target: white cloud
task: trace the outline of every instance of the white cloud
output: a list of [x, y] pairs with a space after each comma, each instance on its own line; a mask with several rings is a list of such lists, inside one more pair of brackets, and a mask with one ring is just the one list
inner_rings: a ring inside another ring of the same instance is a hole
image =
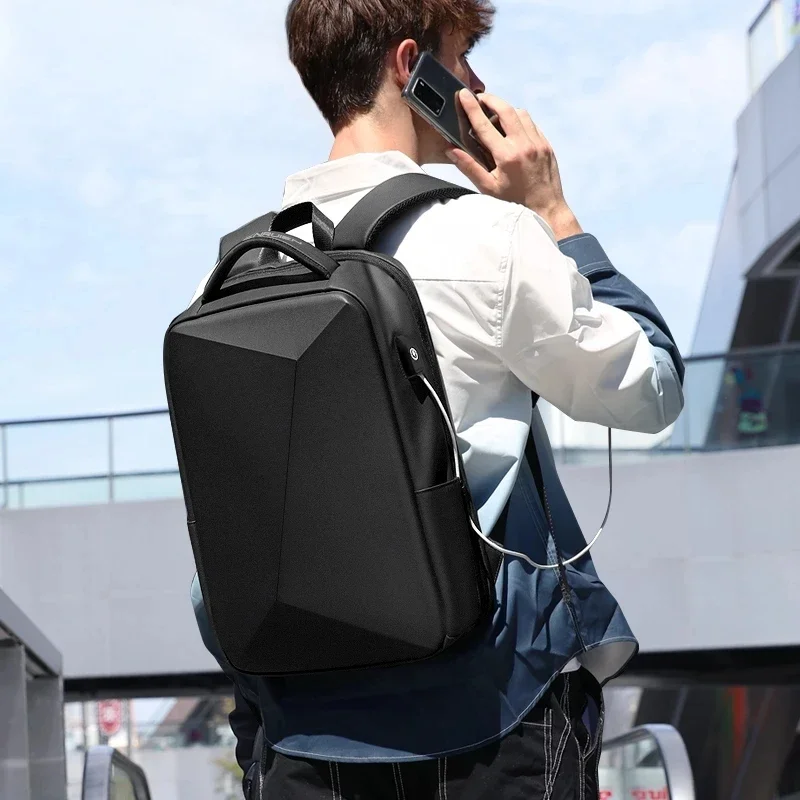
[[91, 208], [100, 209], [108, 206], [119, 196], [120, 190], [119, 184], [108, 169], [104, 167], [94, 167], [84, 175], [77, 185], [77, 191], [82, 200]]
[[590, 16], [642, 16], [667, 11], [673, 13], [690, 5], [693, 0], [606, 0], [602, 2], [591, 2], [587, 0], [505, 0], [503, 6], [515, 5], [537, 8], [547, 8], [569, 13], [578, 13]]
[[[5, 360], [0, 371], [15, 388], [3, 395], [0, 416], [77, 413], [102, 406], [124, 408], [163, 403], [163, 384], [157, 356], [165, 327], [215, 260], [216, 237], [276, 205], [286, 173], [325, 158], [327, 133], [286, 57], [283, 24], [284, 3], [243, 0], [231, 5], [223, 0], [139, 0], [135, 3], [108, 3], [103, 0], [0, 0], [0, 36], [7, 31], [14, 45], [13, 70], [0, 71], [0, 179], [7, 190], [0, 195], [0, 253], [18, 268], [16, 280], [4, 297], [0, 339], [25, 341], [25, 358], [13, 370]], [[41, 285], [59, 286], [59, 292], [41, 295]], [[72, 382], [64, 375], [63, 363], [76, 375]], [[69, 398], [56, 390], [69, 382]]]
[[725, 31], [692, 34], [683, 41], [662, 41], [653, 43], [642, 52], [632, 54], [613, 67], [601, 81], [592, 78], [597, 72], [586, 57], [567, 58], [566, 65], [552, 72], [545, 81], [530, 82], [525, 93], [528, 107], [548, 107], [548, 126], [545, 130], [574, 176], [573, 185], [596, 206], [621, 201], [645, 190], [660, 192], [664, 181], [672, 185], [691, 183], [694, 177], [733, 153], [733, 122], [745, 99], [744, 55], [741, 34]]
[[651, 295], [670, 326], [682, 352], [688, 353], [705, 285], [718, 227], [713, 221], [692, 221], [675, 228], [654, 226], [640, 231], [632, 231], [618, 238], [614, 237], [607, 244], [610, 257], [618, 268]]
[[598, 235], [614, 262], [653, 297], [685, 350], [689, 348], [708, 269], [716, 226], [735, 155], [735, 119], [747, 101], [745, 30], [753, 9], [749, 0], [707, 4], [644, 2], [583, 3], [576, 0], [520, 0], [498, 16], [498, 35], [503, 47], [490, 52], [492, 41], [476, 57], [477, 69], [491, 89], [528, 109], [554, 146], [561, 167], [566, 196], [586, 229]]
[[4, 288], [9, 286], [16, 281], [18, 274], [18, 270], [10, 265], [0, 262], [0, 288]]
[[101, 270], [86, 262], [80, 262], [71, 266], [67, 272], [67, 280], [72, 283], [88, 287], [106, 287], [114, 283], [114, 277], [107, 271]]
[[[213, 263], [216, 236], [277, 204], [284, 175], [326, 158], [329, 135], [287, 59], [282, 20], [287, 0], [143, 0], [112, 3], [101, 0], [0, 0], [0, 179], [12, 189], [0, 198], [0, 251], [14, 269], [0, 265], [0, 283], [6, 282], [10, 313], [0, 316], [0, 338], [25, 337], [25, 359], [14, 374], [18, 398], [3, 397], [3, 404], [43, 414], [159, 403], [164, 391], [156, 357], [163, 329]], [[702, 285], [714, 224], [691, 221], [716, 219], [732, 148], [733, 119], [743, 99], [743, 29], [727, 3], [691, 4], [686, 0], [605, 0], [499, 0], [498, 34], [477, 55], [488, 62], [489, 83], [526, 104], [555, 144], [564, 169], [567, 192], [587, 214], [587, 227], [596, 228], [615, 262], [652, 294], [684, 342], [689, 340], [694, 298]], [[40, 374], [65, 379], [63, 363], [78, 373], [68, 404], [41, 384]], [[60, 286], [60, 292], [42, 297], [41, 284]], [[691, 25], [701, 6], [707, 18], [702, 26]]]
[[285, 55], [282, 4], [243, 0], [232, 7], [223, 0], [178, 0], [168, 3], [150, 0], [133, 3], [45, 0], [32, 5], [25, 0], [6, 0], [11, 11], [8, 17], [18, 54], [13, 74], [0, 88], [0, 109], [7, 109], [0, 119], [0, 165], [28, 178], [56, 184], [94, 209], [123, 204], [125, 217], [142, 215], [142, 204], [167, 202], [156, 210], [168, 215], [177, 212], [172, 198], [205, 184], [204, 197], [181, 204], [194, 214], [199, 204], [216, 210], [208, 184], [209, 174], [232, 183], [241, 175], [239, 193], [247, 195], [253, 170], [252, 149], [241, 146], [262, 137], [261, 164], [281, 166], [281, 151], [270, 147], [270, 126], [274, 127], [274, 144], [282, 145], [290, 135], [301, 138], [316, 114]]
[[12, 62], [13, 52], [13, 39], [10, 21], [9, 0], [0, 0], [0, 78], [4, 77], [4, 69], [7, 69]]

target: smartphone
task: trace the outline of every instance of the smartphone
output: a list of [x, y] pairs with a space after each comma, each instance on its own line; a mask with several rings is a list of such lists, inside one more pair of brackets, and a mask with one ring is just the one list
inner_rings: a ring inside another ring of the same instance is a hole
[[[402, 93], [402, 97], [409, 106], [429, 123], [447, 140], [454, 146], [467, 152], [471, 155], [489, 171], [494, 169], [495, 165], [490, 153], [483, 147], [474, 133], [458, 98], [458, 92], [468, 87], [433, 57], [428, 51], [420, 56]], [[487, 114], [487, 118], [502, 132], [497, 117]]]

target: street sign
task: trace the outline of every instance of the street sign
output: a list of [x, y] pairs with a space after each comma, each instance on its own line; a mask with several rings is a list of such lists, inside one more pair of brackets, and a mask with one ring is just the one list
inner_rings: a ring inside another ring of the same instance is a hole
[[97, 707], [98, 727], [101, 734], [107, 738], [114, 736], [121, 730], [123, 713], [122, 708], [122, 702], [119, 700], [106, 700], [97, 702]]

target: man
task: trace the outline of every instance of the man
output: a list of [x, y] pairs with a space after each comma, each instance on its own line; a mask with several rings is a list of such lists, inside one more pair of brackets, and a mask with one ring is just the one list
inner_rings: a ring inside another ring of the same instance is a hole
[[[659, 432], [672, 423], [681, 411], [683, 365], [669, 330], [650, 300], [612, 267], [596, 238], [584, 233], [565, 200], [553, 150], [528, 114], [487, 93], [468, 63], [469, 50], [490, 31], [494, 11], [487, 0], [293, 0], [286, 17], [290, 57], [335, 136], [329, 161], [287, 179], [284, 205], [312, 201], [336, 224], [370, 190], [391, 176], [419, 171], [421, 164], [453, 162], [482, 192], [415, 210], [383, 233], [377, 249], [400, 259], [416, 282], [438, 356], [482, 530], [490, 531], [505, 512], [505, 547], [524, 552], [544, 542], [553, 559], [576, 556], [586, 545], [556, 474], [541, 417], [530, 409], [532, 391], [575, 419], [631, 430]], [[492, 623], [465, 644], [429, 661], [398, 667], [328, 675], [262, 679], [236, 674], [225, 662], [207, 622], [197, 581], [192, 593], [204, 641], [234, 680], [238, 707], [231, 717], [247, 785], [263, 783], [263, 797], [285, 800], [382, 800], [504, 800], [508, 798], [575, 800], [598, 796], [597, 769], [602, 731], [602, 684], [619, 672], [637, 647], [617, 603], [599, 580], [588, 556], [561, 570], [535, 570], [519, 559], [506, 557], [497, 584], [497, 610]], [[460, 98], [476, 133], [498, 166], [492, 173], [451, 146], [404, 104], [400, 96], [418, 54], [427, 49], [482, 97], [482, 103], [499, 117], [505, 136], [498, 133], [469, 92]], [[541, 467], [531, 466], [524, 453], [532, 425]]]

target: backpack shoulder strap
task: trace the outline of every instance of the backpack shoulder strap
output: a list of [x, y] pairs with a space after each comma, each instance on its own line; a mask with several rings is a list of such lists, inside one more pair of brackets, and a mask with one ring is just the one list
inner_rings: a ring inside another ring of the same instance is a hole
[[368, 193], [345, 217], [335, 229], [334, 248], [338, 250], [371, 250], [380, 234], [386, 227], [412, 208], [436, 200], [454, 199], [474, 192], [458, 185], [446, 182], [423, 173], [410, 173], [389, 179]]

